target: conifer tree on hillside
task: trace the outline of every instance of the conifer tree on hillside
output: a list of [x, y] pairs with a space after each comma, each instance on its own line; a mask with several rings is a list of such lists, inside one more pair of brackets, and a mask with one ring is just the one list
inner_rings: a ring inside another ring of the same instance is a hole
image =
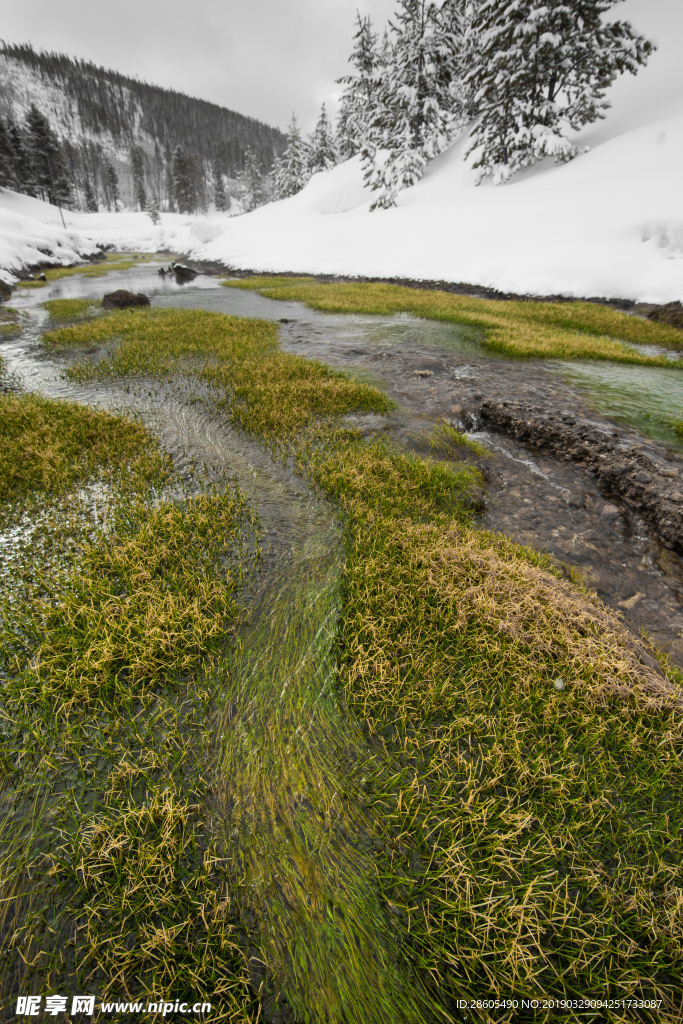
[[337, 80], [338, 84], [343, 84], [345, 88], [341, 98], [341, 104], [337, 127], [337, 137], [336, 144], [341, 159], [348, 159], [361, 150], [369, 117], [374, 110], [376, 93], [375, 75], [378, 61], [378, 56], [376, 51], [377, 35], [373, 30], [369, 16], [362, 18], [357, 10], [353, 50], [349, 60], [355, 69], [353, 74], [347, 75]]
[[147, 206], [147, 194], [145, 186], [145, 169], [144, 154], [141, 148], [137, 146], [133, 146], [131, 150], [131, 164], [133, 181], [134, 197], [134, 201], [139, 210], [144, 211]]
[[275, 192], [278, 199], [287, 198], [296, 194], [302, 189], [308, 180], [308, 160], [307, 147], [301, 135], [295, 114], [293, 114], [288, 131], [288, 144], [278, 168], [275, 183]]
[[61, 147], [43, 114], [32, 103], [26, 118], [26, 128], [32, 175], [32, 182], [38, 197], [56, 205], [65, 205], [71, 201], [71, 186], [66, 175]]
[[149, 198], [146, 211], [151, 220], [153, 225], [158, 225], [161, 221], [161, 217], [159, 207], [159, 201], [157, 195], [153, 193]]
[[86, 178], [84, 185], [84, 197], [85, 207], [88, 212], [98, 212], [98, 205], [90, 180]]
[[196, 213], [198, 205], [197, 170], [195, 162], [191, 155], [181, 147], [177, 147], [174, 155], [172, 168], [173, 180], [173, 193], [176, 204], [180, 213]]
[[118, 211], [119, 193], [119, 183], [117, 174], [112, 162], [106, 162], [104, 169], [104, 183], [108, 209]]
[[16, 187], [19, 192], [35, 196], [36, 194], [32, 171], [30, 151], [25, 131], [11, 118], [7, 117], [5, 124], [11, 147], [14, 153], [14, 176], [17, 183]]
[[561, 162], [573, 158], [577, 151], [566, 134], [602, 117], [609, 104], [604, 98], [607, 87], [625, 70], [635, 74], [655, 47], [632, 30], [631, 24], [621, 21], [604, 23], [601, 16], [621, 0], [574, 0], [570, 3], [549, 3], [545, 0], [483, 0], [474, 8], [469, 68], [464, 83], [471, 89], [477, 110], [469, 153], [474, 153], [480, 176], [493, 175], [496, 184], [506, 180], [516, 171], [549, 154]]
[[244, 213], [253, 210], [267, 202], [267, 194], [263, 174], [256, 158], [250, 149], [246, 149], [244, 156], [244, 166], [238, 177], [240, 185], [240, 197]]
[[390, 51], [386, 53], [377, 75], [377, 98], [372, 118], [367, 128], [362, 148], [366, 182], [379, 193], [372, 208], [393, 206], [397, 192], [419, 180], [426, 164], [449, 144], [458, 125], [458, 113], [453, 102], [453, 42], [449, 28], [440, 16], [440, 9], [433, 0], [400, 0], [395, 21], [391, 22]]
[[331, 169], [337, 162], [337, 155], [331, 123], [327, 114], [324, 102], [321, 107], [321, 112], [317, 123], [308, 143], [309, 157], [308, 170], [310, 174]]
[[15, 162], [16, 156], [11, 136], [4, 120], [0, 117], [0, 186], [11, 189], [16, 189], [18, 183], [15, 174]]
[[217, 160], [214, 160], [212, 167], [213, 183], [213, 193], [214, 203], [217, 211], [224, 212], [228, 210], [230, 206], [229, 196], [226, 194], [222, 171]]

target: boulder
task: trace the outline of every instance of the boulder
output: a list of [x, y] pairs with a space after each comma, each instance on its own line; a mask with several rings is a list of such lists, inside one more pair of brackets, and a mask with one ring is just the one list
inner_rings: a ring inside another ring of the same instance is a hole
[[102, 309], [122, 309], [131, 307], [150, 306], [150, 301], [147, 295], [141, 293], [135, 294], [125, 290], [121, 289], [104, 295], [102, 302]]
[[665, 323], [678, 328], [683, 328], [683, 306], [680, 301], [673, 301], [663, 305], [655, 307], [648, 315], [649, 319]]
[[171, 265], [177, 281], [181, 283], [187, 282], [193, 280], [197, 275], [198, 272], [184, 265], [176, 263], [172, 263]]

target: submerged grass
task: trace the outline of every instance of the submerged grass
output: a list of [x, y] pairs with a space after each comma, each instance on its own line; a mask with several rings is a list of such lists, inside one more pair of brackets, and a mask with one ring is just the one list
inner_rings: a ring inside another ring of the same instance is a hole
[[[149, 436], [135, 423], [72, 405], [21, 396], [1, 424], [0, 437], [12, 430], [4, 461], [14, 485], [4, 494], [2, 542], [10, 568], [0, 574], [0, 744], [3, 820], [0, 830], [0, 927], [3, 937], [1, 996], [77, 988], [116, 998], [152, 998], [182, 981], [185, 990], [212, 994], [219, 1020], [249, 1020], [252, 1001], [236, 913], [222, 866], [211, 852], [209, 829], [208, 725], [222, 680], [210, 663], [226, 646], [234, 628], [244, 563], [253, 560], [255, 520], [239, 495], [222, 486], [193, 494], [182, 488]], [[45, 419], [57, 434], [69, 433], [67, 446], [45, 474], [42, 464], [22, 474], [48, 430]], [[105, 494], [101, 519], [93, 515], [88, 487]]]
[[250, 278], [223, 281], [224, 286], [254, 290], [266, 296], [287, 301], [299, 301], [319, 311], [382, 315], [387, 316], [405, 312], [420, 317], [469, 325], [483, 332], [482, 345], [504, 355], [519, 357], [610, 360], [627, 363], [676, 367], [677, 363], [663, 356], [638, 351], [630, 345], [652, 345], [679, 351], [683, 349], [683, 336], [677, 328], [634, 317], [600, 304], [583, 302], [557, 303], [488, 300], [433, 290], [412, 289], [395, 285], [366, 283], [346, 284], [324, 284], [313, 279], [257, 276]]
[[[437, 432], [433, 449], [449, 461], [417, 458], [335, 424], [339, 412], [388, 409], [386, 396], [320, 365], [278, 352], [273, 325], [193, 311], [143, 311], [109, 316], [47, 336], [53, 348], [117, 339], [105, 360], [68, 368], [77, 379], [191, 373], [225, 389], [225, 413], [297, 466], [339, 509], [345, 525], [346, 557], [337, 640], [337, 694], [362, 730], [347, 748], [331, 723], [340, 706], [297, 686], [297, 672], [257, 671], [254, 688], [227, 692], [237, 707], [224, 751], [227, 822], [237, 824], [236, 846], [224, 863], [240, 866], [244, 888], [236, 898], [243, 920], [260, 943], [259, 956], [302, 1021], [459, 1020], [458, 999], [578, 998], [650, 1001], [636, 1010], [626, 1003], [609, 1009], [610, 1021], [677, 1021], [683, 1009], [683, 869], [677, 852], [683, 827], [683, 692], [679, 679], [588, 590], [549, 559], [475, 526], [468, 505], [477, 470], [456, 460], [461, 438]], [[176, 850], [192, 844], [183, 814], [152, 797], [141, 808], [98, 809], [82, 834], [84, 877], [94, 879], [88, 940], [110, 977], [140, 977], [162, 960], [170, 978], [174, 952], [163, 958], [164, 943], [186, 934], [180, 919], [158, 919], [132, 951], [121, 937], [131, 921], [117, 896], [123, 869], [145, 863], [157, 880], [152, 835], [169, 835]], [[57, 618], [68, 626], [37, 660], [29, 619], [13, 643], [32, 706], [46, 678], [75, 680], [88, 632], [66, 609]], [[153, 693], [155, 655], [119, 672], [128, 632], [94, 649], [113, 693]], [[102, 630], [121, 617], [121, 603], [99, 582]], [[467, 1019], [518, 1021], [516, 1008], [478, 1006]], [[581, 322], [589, 343], [605, 330], [604, 309], [590, 306], [599, 319]], [[98, 555], [89, 578], [100, 580], [98, 565], [118, 579], [117, 559]], [[340, 835], [357, 869], [338, 875]], [[406, 308], [386, 285], [380, 287], [392, 311]], [[540, 1006], [536, 1021], [557, 1020], [557, 1012]], [[376, 922], [374, 945], [364, 938], [367, 921]], [[606, 1013], [597, 1006], [584, 1019], [602, 1022]], [[581, 314], [574, 306], [554, 308], [559, 316]], [[112, 942], [105, 921], [122, 922]], [[401, 954], [378, 955], [396, 939]], [[325, 880], [310, 873], [322, 863], [330, 872]], [[100, 685], [79, 690], [90, 701]], [[528, 331], [530, 320], [503, 329]], [[416, 1004], [402, 998], [412, 985]], [[342, 752], [332, 765], [335, 741]]]

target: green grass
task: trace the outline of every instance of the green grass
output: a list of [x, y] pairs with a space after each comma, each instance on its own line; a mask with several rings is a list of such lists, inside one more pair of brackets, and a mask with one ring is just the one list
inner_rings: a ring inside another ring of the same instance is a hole
[[620, 362], [671, 367], [677, 365], [664, 357], [650, 355], [631, 349], [628, 345], [655, 345], [679, 351], [683, 349], [683, 332], [670, 326], [640, 319], [599, 304], [582, 302], [562, 303], [487, 300], [432, 290], [413, 289], [387, 284], [323, 284], [312, 278], [258, 277], [222, 281], [225, 286], [258, 291], [262, 295], [287, 301], [299, 301], [319, 311], [367, 314], [389, 316], [404, 312], [420, 317], [468, 325], [482, 331], [484, 347], [507, 356], [568, 359], [606, 359]]
[[42, 305], [48, 312], [51, 320], [77, 320], [91, 316], [96, 309], [101, 305], [99, 300], [83, 298], [77, 298], [75, 299], [56, 299], [45, 301]]
[[[217, 1020], [251, 1020], [246, 961], [231, 892], [210, 844], [209, 724], [223, 683], [211, 664], [229, 646], [235, 625], [244, 565], [253, 564], [255, 520], [240, 495], [223, 485], [188, 493], [144, 429], [131, 421], [63, 403], [23, 396], [2, 401], [3, 474], [0, 526], [13, 539], [0, 574], [0, 753], [3, 819], [0, 829], [0, 921], [4, 938], [0, 992], [4, 1000], [10, 981], [23, 992], [82, 989], [116, 997], [140, 998], [177, 990], [178, 981], [200, 993], [211, 993]], [[53, 458], [43, 459], [43, 447], [61, 445]]]
[[96, 364], [85, 362], [67, 369], [68, 376], [80, 382], [132, 375], [168, 378], [185, 371], [225, 390], [224, 404], [236, 424], [270, 439], [287, 437], [321, 417], [332, 417], [354, 410], [382, 412], [389, 408], [390, 402], [378, 390], [318, 362], [278, 350], [276, 325], [261, 321], [237, 318], [199, 310], [155, 309], [116, 312], [95, 321], [43, 334], [43, 343], [52, 350], [119, 339], [110, 355]]
[[98, 277], [103, 276], [113, 270], [126, 270], [156, 257], [151, 254], [135, 255], [123, 253], [107, 253], [104, 259], [90, 263], [71, 266], [62, 266], [45, 268], [42, 272], [46, 277], [46, 281], [36, 280], [18, 281], [17, 287], [34, 289], [44, 287], [48, 284], [59, 279], [76, 275], [88, 277]]
[[[683, 986], [683, 870], [678, 852], [683, 821], [683, 696], [680, 673], [657, 670], [657, 654], [553, 560], [474, 526], [469, 497], [481, 480], [474, 466], [457, 458], [464, 439], [440, 428], [432, 436], [433, 459], [409, 455], [338, 425], [343, 412], [389, 409], [385, 395], [323, 366], [278, 352], [274, 325], [193, 310], [120, 312], [46, 336], [52, 349], [109, 341], [106, 360], [69, 366], [66, 372], [80, 380], [191, 375], [216, 386], [225, 416], [295, 465], [338, 509], [347, 548], [335, 645], [338, 702], [326, 702], [307, 676], [287, 668], [312, 656], [299, 642], [298, 596], [284, 594], [286, 637], [253, 685], [248, 674], [221, 681], [234, 730], [224, 733], [222, 785], [228, 790], [224, 890], [212, 882], [207, 891], [239, 912], [266, 968], [301, 1020], [456, 1020], [459, 998], [656, 998], [662, 1008], [640, 1010], [640, 1019], [671, 1023], [680, 1018]], [[161, 588], [169, 570], [173, 592], [193, 598], [193, 564], [204, 565], [204, 541], [175, 580], [175, 554], [156, 559], [156, 518], [135, 511], [84, 553], [88, 569], [53, 595], [37, 594], [11, 640], [18, 690], [28, 695], [8, 719], [21, 722], [46, 692], [46, 707], [67, 707], [74, 686], [79, 706], [113, 693], [140, 730], [151, 712], [124, 703], [128, 687], [134, 700], [157, 700], [174, 690], [167, 678], [214, 641], [191, 629], [159, 653], [160, 634], [144, 635], [125, 622], [128, 607], [139, 625], [146, 604], [146, 574], [139, 601], [123, 556], [129, 549]], [[194, 849], [193, 799], [174, 781], [167, 804], [154, 786], [170, 773], [165, 760], [144, 800], [96, 807], [54, 872], [75, 886], [75, 863], [88, 881], [86, 962], [109, 978], [186, 977], [187, 915], [196, 914], [202, 878], [193, 868], [178, 911], [150, 922], [136, 884], [149, 876], [153, 898], [163, 899], [163, 878], [175, 879], [166, 850]], [[205, 753], [192, 746], [187, 777], [211, 779]], [[246, 1015], [250, 996], [241, 972], [233, 1010]], [[62, 741], [48, 732], [43, 746], [59, 760]], [[160, 732], [177, 751], [178, 718]], [[229, 931], [227, 956], [237, 965], [238, 932]], [[515, 1020], [482, 1008], [470, 1020]], [[609, 1011], [614, 1022], [635, 1019], [628, 1008]], [[124, 774], [135, 775], [139, 755], [124, 758]], [[178, 553], [190, 541], [178, 519]], [[555, 1021], [555, 1011], [538, 1010], [536, 1021]], [[605, 1020], [597, 1009], [586, 1020]]]
[[9, 307], [0, 306], [0, 338], [13, 336], [20, 333], [21, 328], [19, 312]]
[[149, 473], [156, 464], [157, 455], [146, 432], [140, 427], [102, 412], [86, 409], [75, 403], [58, 403], [32, 395], [0, 395], [0, 502], [16, 501], [32, 492], [61, 493], [98, 473], [106, 480], [124, 471], [134, 476]]

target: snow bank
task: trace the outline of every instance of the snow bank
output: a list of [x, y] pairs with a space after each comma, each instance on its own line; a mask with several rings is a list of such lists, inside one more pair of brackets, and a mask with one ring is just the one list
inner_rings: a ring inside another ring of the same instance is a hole
[[0, 278], [10, 284], [17, 280], [16, 274], [23, 269], [38, 264], [52, 264], [56, 265], [74, 263], [95, 251], [93, 243], [76, 231], [63, 228], [58, 208], [39, 200], [0, 188]]
[[141, 251], [169, 250], [235, 267], [257, 270], [442, 280], [468, 283], [517, 293], [620, 297], [657, 303], [683, 298], [683, 92], [676, 26], [683, 21], [680, 0], [627, 0], [616, 13], [632, 20], [639, 30], [654, 37], [660, 47], [645, 70], [617, 82], [612, 91], [613, 108], [606, 120], [588, 128], [574, 140], [580, 147], [590, 143], [591, 151], [560, 167], [548, 160], [519, 174], [504, 186], [474, 185], [474, 171], [462, 160], [466, 140], [460, 140], [430, 165], [419, 184], [399, 195], [397, 208], [371, 213], [358, 158], [327, 172], [315, 175], [299, 195], [241, 216], [191, 217], [165, 214], [156, 228], [144, 213], [66, 214], [67, 232], [61, 228], [55, 208], [0, 190], [0, 268], [7, 270], [49, 259], [68, 261], [94, 244]]

